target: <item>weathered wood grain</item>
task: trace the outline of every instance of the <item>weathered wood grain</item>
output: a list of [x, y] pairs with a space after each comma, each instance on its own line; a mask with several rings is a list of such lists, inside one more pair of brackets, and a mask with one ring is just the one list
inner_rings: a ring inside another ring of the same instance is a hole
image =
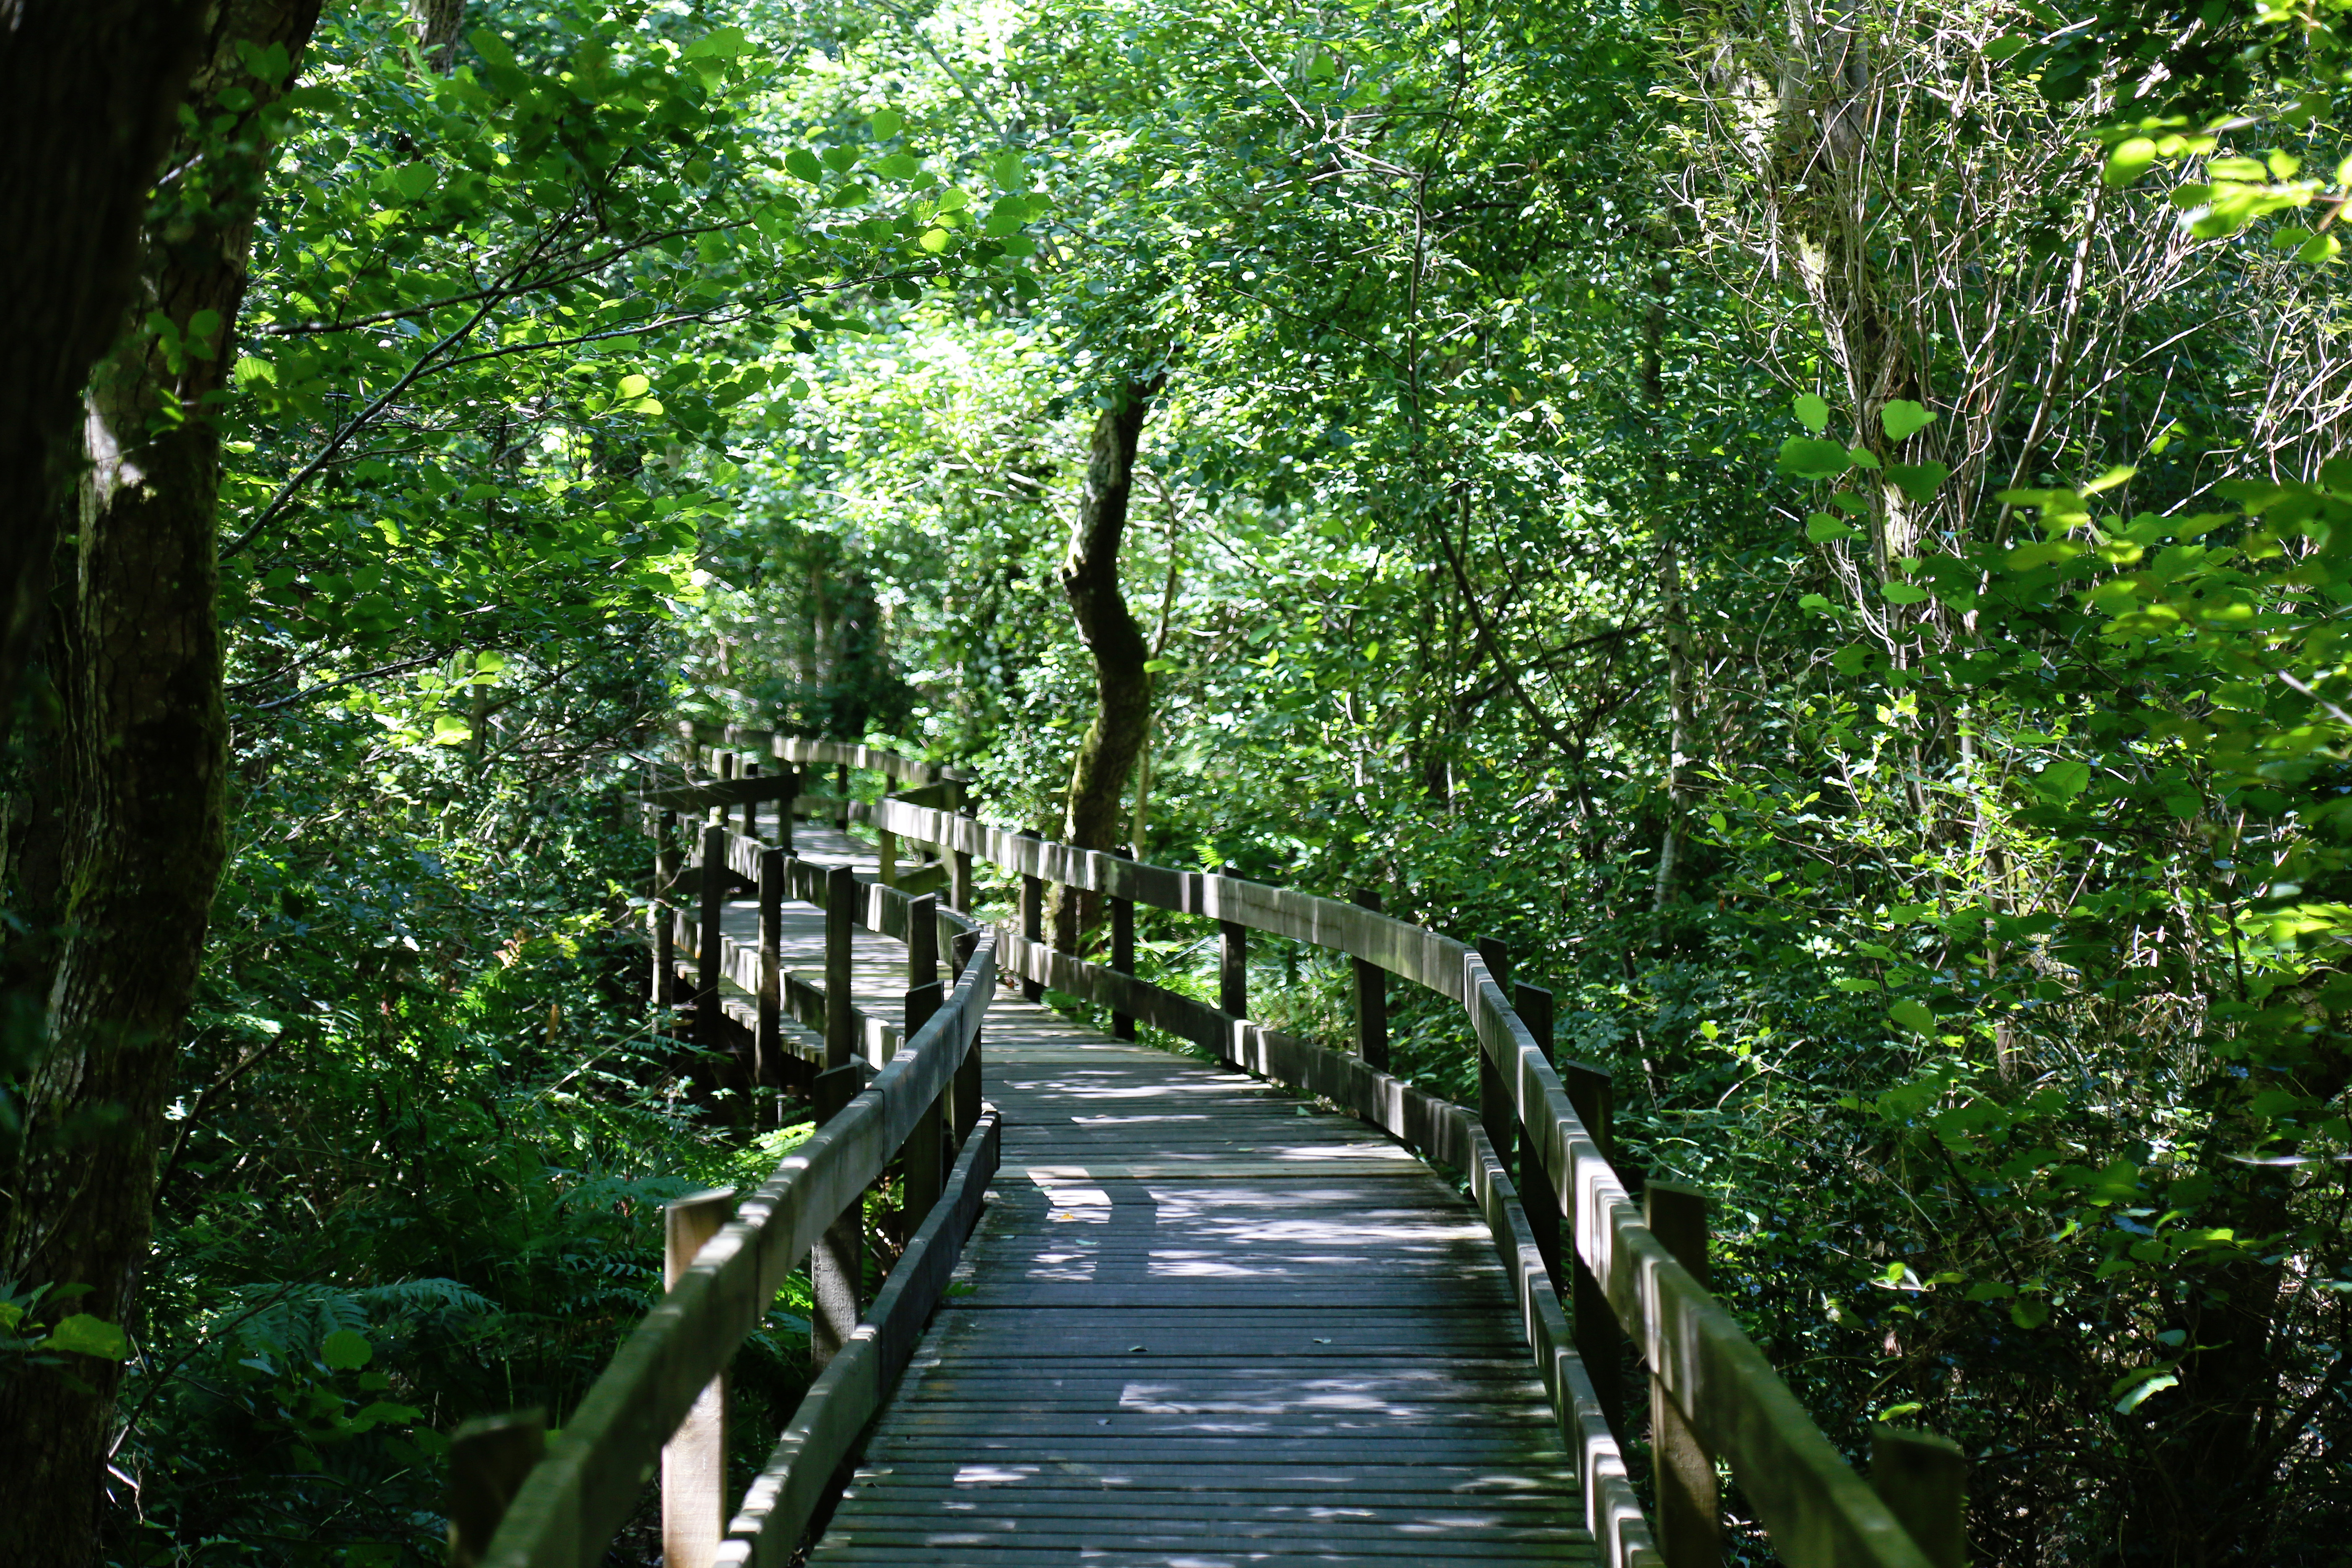
[[496, 1568], [592, 1568], [628, 1511], [646, 1470], [707, 1383], [720, 1370], [824, 1229], [870, 1185], [927, 1108], [950, 1083], [995, 993], [994, 941], [984, 934], [948, 1003], [863, 1092], [781, 1163], [774, 1176], [751, 1195], [620, 1348], [515, 1500], [483, 1560]]
[[719, 1562], [778, 1568], [792, 1562], [827, 1486], [903, 1371], [923, 1324], [942, 1297], [999, 1162], [1000, 1123], [993, 1110], [985, 1110], [949, 1177], [946, 1192], [912, 1238], [866, 1319], [804, 1395], [730, 1525]]

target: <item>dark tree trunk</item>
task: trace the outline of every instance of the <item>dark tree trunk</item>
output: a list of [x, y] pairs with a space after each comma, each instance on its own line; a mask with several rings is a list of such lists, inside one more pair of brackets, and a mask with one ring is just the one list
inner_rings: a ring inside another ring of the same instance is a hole
[[0, 16], [0, 142], [9, 163], [0, 184], [0, 739], [15, 719], [23, 670], [38, 651], [48, 599], [52, 549], [79, 468], [79, 396], [93, 364], [109, 348], [133, 295], [141, 218], [175, 124], [176, 110], [196, 58], [202, 5], [182, 0], [15, 0]]
[[[59, 687], [65, 721], [64, 940], [57, 959], [50, 1047], [30, 1081], [1, 1266], [22, 1285], [89, 1285], [78, 1309], [113, 1322], [125, 1320], [151, 1236], [154, 1153], [225, 852], [226, 727], [217, 616], [218, 401], [226, 379], [268, 153], [268, 113], [289, 82], [255, 78], [237, 47], [281, 45], [297, 60], [318, 16], [318, 0], [232, 0], [214, 16], [190, 92], [203, 140], [172, 149], [180, 177], [162, 192], [147, 228], [139, 287], [88, 390], [76, 567]], [[41, 1434], [0, 1468], [0, 1561], [80, 1565], [95, 1560], [100, 1489], [120, 1366], [75, 1356], [75, 1380], [22, 1373], [0, 1389], [0, 1430]], [[176, 343], [145, 330], [151, 311], [175, 324]], [[161, 417], [174, 402], [189, 417]]]
[[[1142, 425], [1159, 383], [1125, 384], [1096, 424], [1075, 526], [1059, 578], [1096, 668], [1096, 712], [1075, 757], [1064, 821], [1064, 840], [1079, 847], [1106, 850], [1117, 845], [1127, 786], [1148, 731], [1150, 703], [1148, 642], [1121, 593], [1119, 558], [1129, 510], [1134, 463]], [[1081, 933], [1099, 922], [1095, 898], [1062, 898], [1054, 911], [1052, 941], [1062, 951], [1076, 951]]]

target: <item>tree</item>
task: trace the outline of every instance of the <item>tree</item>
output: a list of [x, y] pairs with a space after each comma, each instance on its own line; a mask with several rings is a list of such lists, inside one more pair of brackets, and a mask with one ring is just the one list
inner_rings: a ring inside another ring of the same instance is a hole
[[139, 228], [152, 184], [175, 130], [177, 108], [196, 61], [203, 5], [181, 0], [152, 4], [26, 5], [13, 16], [0, 46], [0, 141], [12, 163], [0, 186], [0, 216], [12, 237], [0, 269], [0, 739], [14, 721], [23, 668], [37, 654], [44, 627], [57, 520], [79, 473], [79, 401], [84, 380], [118, 331], [137, 276]]
[[[317, 0], [237, 0], [213, 14], [173, 164], [179, 174], [147, 216], [135, 300], [115, 324], [117, 346], [91, 376], [70, 607], [58, 641], [65, 841], [49, 1046], [30, 1077], [1, 1268], [23, 1289], [89, 1287], [79, 1310], [108, 1323], [127, 1318], [149, 1240], [156, 1146], [226, 847], [226, 726], [222, 697], [215, 552], [220, 470], [218, 418], [263, 180], [279, 121], [277, 110], [318, 16]], [[83, 1356], [77, 1377], [14, 1378], [0, 1392], [0, 1420], [48, 1439], [0, 1476], [0, 1555], [79, 1563], [92, 1554], [101, 1465], [110, 1435], [120, 1357]]]
[[[1065, 841], [1080, 847], [1107, 850], [1118, 843], [1128, 787], [1150, 726], [1150, 648], [1122, 593], [1119, 565], [1130, 506], [1140, 430], [1161, 382], [1155, 380], [1116, 384], [1092, 430], [1086, 472], [1067, 548], [1058, 577], [1095, 671], [1095, 710], [1073, 759], [1062, 829]], [[1076, 951], [1082, 932], [1095, 924], [1077, 898], [1063, 898], [1055, 913], [1055, 941], [1064, 951]]]

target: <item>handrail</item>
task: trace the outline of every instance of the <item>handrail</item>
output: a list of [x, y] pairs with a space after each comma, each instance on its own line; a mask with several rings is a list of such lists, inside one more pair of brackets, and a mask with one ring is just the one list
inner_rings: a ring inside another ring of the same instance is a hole
[[510, 1504], [482, 1561], [498, 1568], [593, 1568], [634, 1506], [644, 1477], [703, 1388], [719, 1373], [826, 1227], [859, 1198], [953, 1080], [974, 1040], [995, 991], [997, 940], [983, 931], [950, 996], [870, 1084], [781, 1163], [625, 1341]]
[[[887, 798], [872, 805], [866, 819], [887, 833], [983, 859], [1007, 871], [1180, 913], [1203, 916], [1360, 958], [1449, 998], [1469, 1013], [1483, 1053], [1499, 1073], [1563, 1215], [1571, 1218], [1574, 1245], [1665, 1393], [1707, 1448], [1727, 1460], [1782, 1559], [1796, 1568], [1928, 1568], [1929, 1560], [1885, 1503], [1846, 1461], [1734, 1319], [1655, 1237], [1571, 1104], [1558, 1075], [1475, 949], [1432, 931], [1348, 902], [1214, 873], [1165, 868], [1005, 830], [955, 813]], [[1026, 949], [1018, 942], [1022, 973], [1034, 979]]]
[[[1469, 1013], [1486, 1064], [1494, 1073], [1571, 1230], [1575, 1249], [1652, 1370], [1653, 1379], [1707, 1449], [1727, 1460], [1782, 1558], [1797, 1568], [1927, 1568], [1928, 1559], [1888, 1507], [1843, 1458], [1732, 1317], [1653, 1233], [1571, 1103], [1556, 1071], [1478, 952], [1456, 940], [1348, 902], [1218, 874], [1165, 868], [1008, 831], [950, 811], [886, 797], [856, 815], [888, 835], [981, 859], [1019, 875], [1284, 937], [1361, 959], [1453, 1000]], [[1236, 1061], [1300, 1046], [1244, 1020], [1005, 931], [1002, 938], [1024, 979], [1047, 984], [1083, 975], [1079, 993], [1115, 994], [1135, 1016], [1163, 1007], [1183, 1023], [1214, 1020], [1207, 1043]], [[885, 752], [729, 729], [722, 743], [763, 736], [777, 757], [872, 768], [890, 777], [932, 782], [937, 770]], [[1350, 1084], [1444, 1142], [1445, 1120], [1397, 1080], [1352, 1062], [1382, 1084]], [[1318, 1062], [1312, 1069], [1329, 1080], [1338, 1069]]]

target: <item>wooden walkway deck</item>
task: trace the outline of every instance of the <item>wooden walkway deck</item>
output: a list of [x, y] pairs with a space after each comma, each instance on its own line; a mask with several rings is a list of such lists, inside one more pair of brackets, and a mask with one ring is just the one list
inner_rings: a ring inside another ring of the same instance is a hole
[[[990, 1010], [983, 1050], [986, 1097], [1003, 1112], [1004, 1167], [958, 1278], [810, 1561], [812, 1567], [886, 1563], [975, 1568], [1207, 1568], [1465, 1561], [1557, 1564], [1592, 1558], [1571, 1460], [1529, 1363], [1514, 1305], [1482, 1220], [1447, 1184], [1387, 1137], [1231, 1070], [1108, 1038], [1019, 998], [1016, 987]], [[898, 945], [858, 934], [858, 1000], [881, 1011], [906, 984]], [[822, 969], [818, 911], [789, 908], [787, 966]], [[803, 826], [799, 852], [819, 858], [872, 858], [842, 837]], [[730, 909], [729, 930], [756, 910]]]

